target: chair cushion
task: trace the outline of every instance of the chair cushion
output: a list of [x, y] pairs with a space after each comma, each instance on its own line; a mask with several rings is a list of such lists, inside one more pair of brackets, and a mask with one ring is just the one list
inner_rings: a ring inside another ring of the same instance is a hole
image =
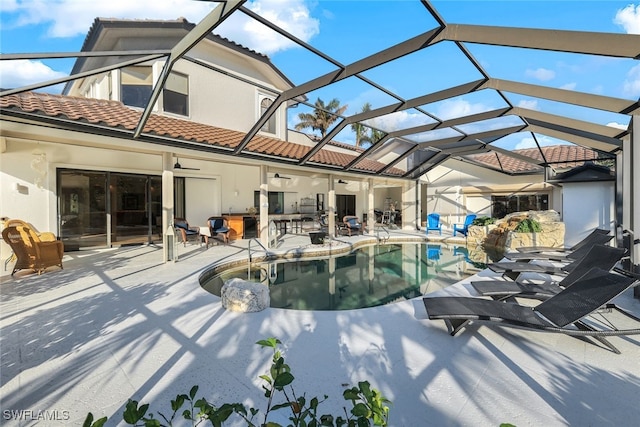
[[360, 226], [360, 225], [357, 221], [357, 219], [353, 218], [352, 219], [348, 219], [347, 222], [351, 228], [359, 228]]

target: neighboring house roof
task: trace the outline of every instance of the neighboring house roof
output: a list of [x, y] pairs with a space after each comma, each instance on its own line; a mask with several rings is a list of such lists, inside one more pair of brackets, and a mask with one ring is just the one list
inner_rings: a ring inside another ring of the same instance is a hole
[[[570, 168], [582, 165], [586, 161], [596, 160], [600, 158], [599, 153], [591, 149], [585, 147], [574, 145], [556, 145], [554, 146], [543, 146], [539, 148], [533, 148], [511, 150], [516, 154], [530, 158], [533, 163], [510, 156], [494, 153], [481, 154], [470, 156], [475, 161], [491, 167], [511, 173], [524, 173], [539, 170], [541, 167], [534, 163], [544, 164], [548, 164], [555, 169], [561, 169]], [[540, 157], [541, 152], [544, 159]]]
[[[126, 106], [118, 101], [114, 101], [31, 92], [25, 92], [0, 97], [0, 109], [4, 115], [10, 112], [28, 114], [30, 118], [71, 120], [73, 124], [82, 126], [97, 125], [115, 130], [128, 130], [133, 134], [141, 115], [141, 111]], [[237, 147], [246, 135], [242, 132], [236, 131], [176, 118], [153, 114], [146, 123], [140, 141], [153, 143], [153, 135], [169, 138], [177, 143], [187, 141], [205, 144], [213, 148], [221, 148], [220, 152], [231, 155], [228, 149]], [[274, 156], [295, 160], [301, 160], [313, 147], [311, 147], [257, 134], [245, 148], [245, 154], [252, 154], [256, 156]], [[309, 161], [313, 164], [330, 167], [344, 167], [355, 159], [361, 150], [355, 150], [353, 155], [328, 149], [320, 149]], [[365, 159], [358, 163], [358, 170], [373, 173], [385, 167], [383, 163]], [[405, 172], [397, 168], [391, 168], [384, 173], [393, 176], [401, 176]], [[91, 133], [101, 133], [94, 128]], [[342, 148], [347, 146], [341, 143]]]
[[606, 181], [615, 181], [615, 174], [611, 169], [605, 166], [595, 164], [589, 161], [580, 166], [565, 172], [556, 174], [556, 175], [548, 179], [547, 182], [554, 183], [568, 183], [583, 182]]
[[[105, 34], [117, 30], [135, 30], [137, 38], [143, 39], [146, 33], [156, 31], [153, 49], [172, 49], [176, 42], [170, 37], [172, 29], [178, 38], [183, 37], [197, 25], [182, 18], [174, 20], [152, 20], [130, 19], [96, 18], [85, 37], [81, 51], [86, 52], [97, 50], [106, 50], [115, 49], [120, 36], [113, 37], [109, 42], [105, 40]], [[268, 56], [218, 35], [209, 32], [206, 39], [259, 61], [265, 64], [280, 76], [290, 86], [295, 85], [279, 69], [272, 64]], [[87, 68], [93, 68], [97, 65], [85, 66], [88, 61], [104, 61], [104, 59], [93, 59], [81, 57], [76, 60], [70, 75], [78, 73]], [[74, 81], [66, 82], [63, 93], [67, 94]]]

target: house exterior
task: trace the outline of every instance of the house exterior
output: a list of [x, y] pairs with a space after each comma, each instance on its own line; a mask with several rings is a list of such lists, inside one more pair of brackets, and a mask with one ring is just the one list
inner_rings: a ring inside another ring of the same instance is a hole
[[[158, 52], [158, 57], [138, 55], [125, 67], [114, 66], [126, 56], [79, 56], [72, 73], [85, 73], [65, 86], [62, 96], [27, 92], [0, 97], [2, 113], [0, 135], [1, 217], [25, 219], [39, 229], [55, 232], [69, 249], [163, 242], [174, 217], [186, 218], [191, 225], [204, 226], [210, 216], [246, 217], [252, 208], [259, 209], [259, 225], [255, 235], [267, 242], [267, 226], [272, 215], [313, 215], [322, 212], [375, 218], [374, 210], [386, 211], [393, 205], [401, 214], [401, 228], [416, 230], [431, 210], [443, 213], [445, 227], [451, 227], [470, 212], [491, 216], [494, 195], [532, 194], [546, 196], [546, 207], [559, 210], [561, 188], [544, 182], [544, 175], [524, 174], [509, 177], [508, 184], [500, 186], [506, 175], [452, 158], [413, 182], [401, 177], [409, 169], [406, 159], [387, 169], [384, 177], [374, 174], [386, 159], [367, 159], [358, 163], [358, 169], [371, 172], [370, 176], [342, 171], [363, 150], [333, 141], [314, 153], [304, 170], [296, 165], [316, 145], [313, 137], [286, 128], [288, 109], [297, 106], [293, 101], [283, 103], [249, 143], [241, 156], [229, 156], [241, 143], [246, 132], [282, 92], [294, 86], [265, 56], [211, 33], [175, 63], [140, 138], [132, 138], [151, 92], [165, 65], [163, 53], [169, 50], [195, 26], [183, 19], [167, 21], [110, 20], [96, 19], [85, 40], [82, 52]], [[235, 237], [255, 237], [239, 228]], [[378, 156], [398, 156], [382, 150]], [[2, 260], [10, 254], [3, 246]]]

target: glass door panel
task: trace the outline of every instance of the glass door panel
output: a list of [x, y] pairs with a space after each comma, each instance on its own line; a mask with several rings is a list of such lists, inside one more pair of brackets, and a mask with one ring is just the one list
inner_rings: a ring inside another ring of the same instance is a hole
[[59, 218], [59, 237], [65, 244], [65, 249], [70, 250], [88, 247], [107, 246], [106, 216], [108, 203], [106, 189], [106, 173], [100, 172], [62, 170], [58, 172]]
[[142, 175], [132, 175], [112, 173], [110, 178], [111, 208], [111, 240], [113, 245], [142, 244], [148, 241], [150, 219], [147, 213], [147, 177]]

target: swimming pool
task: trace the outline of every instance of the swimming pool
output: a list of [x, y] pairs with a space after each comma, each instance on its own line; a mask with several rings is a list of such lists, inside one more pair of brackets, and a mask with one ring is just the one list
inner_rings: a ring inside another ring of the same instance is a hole
[[[366, 246], [344, 255], [319, 258], [305, 258], [265, 262], [251, 269], [249, 280], [269, 284], [270, 290], [271, 307], [301, 310], [345, 310], [377, 306], [417, 297], [446, 287], [480, 271], [484, 264], [470, 260], [465, 246], [453, 246], [438, 244], [404, 243]], [[233, 278], [247, 279], [249, 270], [245, 267], [226, 270], [208, 279], [201, 287], [218, 297], [224, 281]]]

